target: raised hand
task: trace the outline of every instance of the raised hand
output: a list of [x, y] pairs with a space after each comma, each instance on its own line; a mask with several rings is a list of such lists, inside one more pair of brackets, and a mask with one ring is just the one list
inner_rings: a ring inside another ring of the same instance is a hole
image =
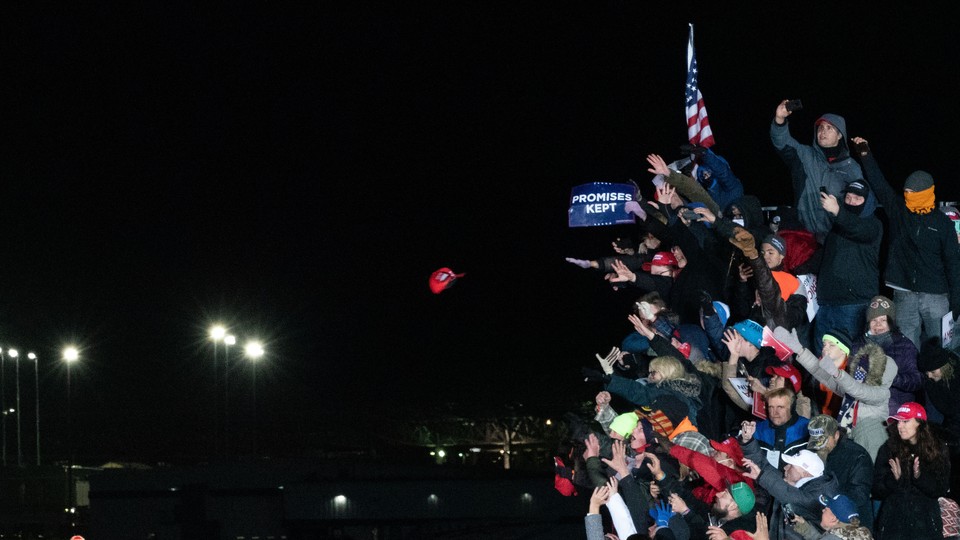
[[779, 326], [774, 329], [774, 337], [795, 353], [799, 353], [803, 348], [795, 328], [789, 331], [783, 327]]
[[647, 171], [653, 174], [660, 174], [666, 177], [670, 175], [672, 171], [671, 171], [662, 157], [656, 154], [649, 154], [646, 159], [650, 166]]
[[902, 473], [900, 464], [898, 459], [892, 457], [888, 462], [895, 479], [898, 480], [900, 479]]
[[710, 223], [714, 223], [716, 220], [716, 215], [712, 211], [705, 207], [698, 207], [693, 209], [694, 212], [702, 216], [703, 221]]
[[604, 463], [617, 472], [623, 477], [630, 473], [626, 458], [626, 446], [624, 442], [619, 440], [614, 440], [612, 443], [612, 459], [601, 458]]
[[761, 472], [761, 467], [751, 460], [745, 458], [743, 461], [743, 465], [746, 470], [743, 475], [754, 480], [755, 480], [760, 476]]
[[663, 473], [660, 462], [659, 458], [655, 454], [648, 452], [643, 452], [643, 458], [650, 461], [647, 464], [647, 466], [653, 476], [654, 480], [660, 478]]
[[820, 194], [820, 202], [821, 206], [825, 211], [834, 216], [838, 215], [840, 207], [840, 205], [836, 197], [828, 193], [822, 192]]
[[743, 343], [743, 339], [737, 331], [731, 328], [727, 328], [724, 332], [721, 342], [725, 345], [730, 353], [730, 359], [727, 360], [731, 363], [736, 363], [741, 355], [741, 347]]
[[657, 527], [669, 527], [669, 520], [675, 513], [667, 502], [661, 501], [648, 511], [650, 515], [655, 521]]
[[584, 440], [585, 444], [585, 449], [583, 453], [583, 457], [585, 460], [591, 457], [598, 457], [600, 450], [600, 444], [596, 434], [592, 433]]
[[850, 139], [854, 144], [855, 151], [861, 155], [859, 156], [866, 156], [870, 151], [868, 141], [861, 137], [854, 137]]
[[602, 357], [598, 354], [594, 354], [599, 362], [604, 373], [609, 375], [613, 373], [613, 363], [619, 360], [620, 354], [620, 349], [614, 346], [606, 357]]
[[668, 501], [675, 512], [680, 514], [684, 514], [689, 508], [685, 501], [676, 493], [671, 493], [668, 499]]
[[756, 429], [756, 421], [745, 421], [741, 423], [741, 430], [740, 437], [742, 442], [745, 443], [749, 442], [753, 437], [755, 433]]
[[615, 273], [616, 274], [607, 274], [604, 278], [613, 283], [632, 282], [636, 281], [636, 274], [626, 266], [623, 262], [618, 259], [614, 259], [611, 266]]
[[605, 486], [597, 487], [594, 489], [590, 499], [590, 513], [599, 513], [599, 507], [607, 503], [610, 495], [610, 491], [608, 486], [604, 485]]
[[646, 321], [634, 314], [628, 315], [628, 320], [634, 327], [636, 331], [651, 340], [654, 336], [655, 332], [647, 325]]
[[610, 477], [606, 485], [609, 487], [611, 497], [618, 492], [618, 480], [614, 477]]
[[755, 540], [770, 540], [768, 520], [767, 515], [759, 511], [756, 515], [756, 530], [751, 537]]

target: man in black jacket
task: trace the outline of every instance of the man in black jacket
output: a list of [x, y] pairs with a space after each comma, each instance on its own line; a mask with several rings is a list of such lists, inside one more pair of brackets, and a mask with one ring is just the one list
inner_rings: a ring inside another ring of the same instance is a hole
[[[842, 330], [852, 337], [861, 334], [867, 306], [871, 299], [879, 293], [879, 255], [883, 229], [880, 221], [865, 204], [870, 192], [865, 180], [855, 180], [845, 186], [842, 204], [836, 197], [821, 191], [820, 202], [832, 225], [825, 237], [822, 260], [817, 287], [817, 300], [820, 307], [814, 320], [814, 336], [821, 336], [836, 330]], [[815, 339], [811, 343], [815, 355], [820, 356], [823, 343]]]
[[836, 476], [840, 490], [856, 504], [861, 525], [871, 529], [873, 525], [873, 508], [870, 496], [873, 479], [873, 464], [869, 454], [865, 448], [849, 439], [843, 431], [838, 429], [837, 420], [827, 415], [818, 415], [812, 418], [808, 426], [810, 437], [807, 447], [818, 454], [825, 464], [825, 472], [831, 472]]
[[952, 310], [954, 319], [960, 314], [960, 250], [951, 219], [936, 209], [934, 178], [926, 171], [916, 170], [907, 177], [902, 193], [894, 190], [884, 177], [866, 141], [858, 136], [853, 140], [862, 163], [866, 179], [888, 216], [889, 235], [889, 252], [884, 271], [884, 282], [894, 290], [894, 301], [897, 307], [899, 329], [919, 348], [925, 337], [940, 336], [943, 316]]

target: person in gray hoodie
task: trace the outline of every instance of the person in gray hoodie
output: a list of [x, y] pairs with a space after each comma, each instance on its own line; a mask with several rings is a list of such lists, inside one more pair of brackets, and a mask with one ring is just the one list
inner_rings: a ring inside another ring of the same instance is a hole
[[[801, 223], [808, 230], [816, 235], [821, 244], [834, 224], [821, 204], [820, 193], [822, 187], [830, 195], [841, 198], [846, 185], [863, 177], [860, 165], [850, 156], [845, 118], [835, 114], [824, 114], [816, 120], [813, 145], [800, 144], [790, 133], [788, 119], [793, 112], [786, 107], [787, 99], [778, 105], [770, 130], [771, 141], [780, 156], [790, 169], [795, 201]], [[872, 213], [877, 204], [875, 196], [871, 193], [867, 198], [863, 212]]]

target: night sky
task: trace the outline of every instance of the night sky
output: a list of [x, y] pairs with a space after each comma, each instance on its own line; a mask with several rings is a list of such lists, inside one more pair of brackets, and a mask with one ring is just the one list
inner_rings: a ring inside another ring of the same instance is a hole
[[[800, 142], [812, 141], [814, 118], [827, 111], [845, 115], [850, 133], [867, 138], [894, 186], [917, 167], [933, 173], [939, 199], [957, 200], [954, 130], [958, 84], [953, 23], [938, 10], [913, 4], [881, 12], [833, 3], [826, 12], [810, 6], [652, 6], [645, 2], [612, 1], [588, 4], [459, 2], [416, 5], [348, 3], [299, 10], [263, 5], [253, 7], [10, 5], [0, 15], [2, 78], [0, 346], [40, 355], [41, 441], [45, 461], [65, 457], [66, 372], [58, 356], [68, 341], [83, 347], [71, 384], [78, 461], [165, 460], [203, 457], [213, 401], [211, 322], [223, 321], [239, 339], [262, 338], [268, 351], [258, 371], [258, 412], [264, 438], [279, 448], [338, 443], [337, 429], [375, 436], [377, 423], [433, 412], [452, 402], [462, 412], [512, 409], [561, 414], [596, 394], [578, 372], [627, 334], [626, 294], [612, 292], [597, 277], [562, 260], [609, 255], [609, 240], [628, 229], [566, 227], [569, 188], [592, 181], [637, 181], [649, 196], [646, 153], [677, 159], [686, 135], [683, 102], [688, 22], [695, 23], [700, 80], [717, 145], [750, 192], [769, 205], [788, 203], [787, 172], [768, 141], [768, 125], [781, 98], [802, 98], [805, 108], [790, 119]], [[21, 361], [25, 441], [33, 441], [33, 365]], [[233, 375], [234, 416], [249, 414], [251, 373], [239, 367]], [[444, 266], [468, 274], [451, 289], [436, 296], [426, 286], [431, 271]]]

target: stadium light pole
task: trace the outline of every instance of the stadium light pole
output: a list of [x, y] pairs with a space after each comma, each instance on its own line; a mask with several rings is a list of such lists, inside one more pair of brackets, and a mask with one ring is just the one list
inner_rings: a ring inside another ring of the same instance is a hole
[[30, 351], [27, 356], [30, 359], [34, 361], [35, 371], [35, 431], [36, 453], [36, 465], [39, 467], [41, 463], [40, 452], [40, 411], [39, 406], [40, 402], [39, 395], [39, 367], [38, 369], [39, 360], [36, 354]]
[[19, 352], [15, 349], [9, 349], [8, 353], [10, 357], [14, 359], [15, 363], [15, 394], [16, 422], [17, 432], [16, 436], [17, 444], [17, 463], [18, 467], [23, 467], [22, 454], [21, 421], [20, 387], [19, 366]]
[[252, 369], [252, 403], [253, 407], [252, 416], [252, 428], [253, 426], [252, 446], [253, 454], [256, 454], [258, 445], [257, 394], [257, 364], [259, 360], [264, 354], [264, 350], [262, 345], [259, 341], [253, 340], [246, 343], [244, 347], [245, 356], [250, 360]]
[[62, 355], [63, 359], [66, 364], [67, 374], [67, 428], [68, 450], [68, 472], [67, 476], [68, 502], [68, 511], [73, 511], [74, 505], [73, 467], [74, 457], [73, 443], [72, 430], [73, 432], [72, 421], [71, 370], [71, 365], [79, 360], [79, 350], [73, 346], [68, 346], [63, 351]]

